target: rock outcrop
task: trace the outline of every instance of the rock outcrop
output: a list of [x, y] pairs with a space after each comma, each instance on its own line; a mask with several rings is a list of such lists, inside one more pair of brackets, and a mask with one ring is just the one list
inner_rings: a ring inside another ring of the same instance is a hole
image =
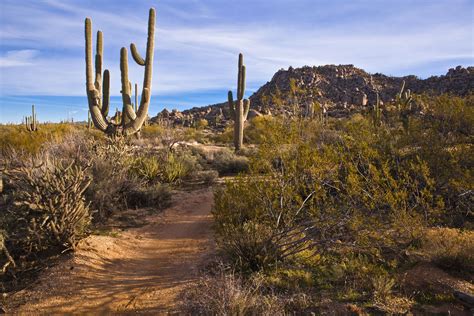
[[[432, 95], [438, 95], [446, 93], [458, 96], [464, 96], [474, 93], [474, 67], [464, 68], [460, 66], [450, 69], [446, 75], [420, 79], [413, 75], [402, 77], [387, 76], [379, 73], [370, 74], [352, 65], [326, 65], [326, 66], [294, 68], [290, 66], [288, 70], [279, 70], [270, 81], [264, 85], [250, 97], [252, 113], [259, 113], [251, 117], [263, 115], [298, 115], [305, 113], [317, 103], [320, 109], [326, 109], [328, 116], [339, 117], [347, 115], [353, 112], [361, 111], [375, 103], [378, 92], [382, 102], [391, 102], [399, 91], [403, 81], [407, 82], [405, 87], [416, 94], [426, 93]], [[171, 112], [164, 110], [151, 120], [154, 122], [167, 121], [174, 125], [191, 126], [201, 119], [206, 119], [211, 127], [222, 128], [229, 124], [230, 116], [226, 103], [222, 103], [203, 107], [196, 107], [182, 112], [176, 111]]]

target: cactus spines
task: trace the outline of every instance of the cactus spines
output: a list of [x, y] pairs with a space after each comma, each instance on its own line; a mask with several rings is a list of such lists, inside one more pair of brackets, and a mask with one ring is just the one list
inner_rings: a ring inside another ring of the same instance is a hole
[[234, 103], [232, 90], [228, 92], [228, 102], [230, 113], [234, 121], [234, 146], [236, 151], [241, 150], [243, 143], [243, 136], [244, 124], [247, 119], [250, 107], [250, 99], [243, 99], [245, 92], [245, 87], [246, 69], [243, 63], [243, 54], [239, 54], [238, 69], [237, 92], [237, 99]]
[[26, 116], [25, 119], [25, 124], [27, 131], [32, 132], [37, 131], [37, 119], [34, 103], [32, 106], [32, 115], [30, 116]]
[[92, 121], [97, 128], [110, 136], [127, 136], [138, 132], [143, 124], [147, 117], [150, 100], [152, 76], [154, 47], [155, 15], [155, 11], [152, 7], [149, 12], [147, 47], [145, 59], [141, 58], [134, 43], [131, 45], [132, 55], [135, 61], [141, 66], [145, 66], [143, 90], [141, 96], [141, 100], [139, 108], [137, 97], [135, 97], [135, 110], [132, 103], [132, 85], [128, 78], [128, 51], [124, 46], [120, 53], [120, 63], [122, 90], [121, 89], [123, 107], [120, 121], [107, 118], [110, 104], [110, 73], [106, 68], [102, 76], [103, 46], [103, 37], [102, 32], [98, 31], [97, 36], [95, 63], [95, 79], [93, 78], [92, 59], [92, 21], [87, 17], [85, 21], [86, 59], [86, 83], [89, 107], [91, 115]]

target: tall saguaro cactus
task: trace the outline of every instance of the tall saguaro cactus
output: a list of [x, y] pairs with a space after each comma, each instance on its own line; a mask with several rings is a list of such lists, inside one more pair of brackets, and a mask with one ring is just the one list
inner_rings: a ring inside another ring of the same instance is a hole
[[134, 111], [131, 100], [132, 91], [131, 84], [128, 78], [128, 52], [126, 48], [122, 47], [120, 53], [120, 63], [122, 90], [123, 116], [121, 122], [117, 123], [107, 118], [109, 109], [110, 89], [110, 75], [108, 69], [104, 70], [102, 78], [103, 44], [103, 38], [101, 30], [97, 32], [97, 39], [95, 61], [95, 80], [93, 80], [92, 51], [92, 23], [90, 18], [86, 18], [85, 23], [85, 36], [86, 46], [85, 50], [86, 58], [86, 86], [88, 98], [89, 108], [92, 120], [96, 128], [111, 136], [127, 136], [138, 132], [142, 126], [147, 117], [151, 94], [151, 90], [154, 50], [155, 15], [155, 11], [152, 7], [149, 12], [147, 46], [145, 60], [140, 56], [134, 43], [132, 43], [130, 47], [134, 60], [141, 66], [145, 66], [143, 88], [141, 96], [140, 105], [137, 112]]
[[234, 146], [236, 151], [241, 149], [243, 144], [243, 138], [244, 124], [247, 119], [250, 107], [250, 99], [244, 99], [245, 87], [246, 72], [246, 68], [243, 62], [243, 53], [239, 54], [238, 69], [237, 94], [237, 101], [233, 101], [233, 95], [232, 91], [228, 91], [228, 103], [231, 115], [234, 120]]

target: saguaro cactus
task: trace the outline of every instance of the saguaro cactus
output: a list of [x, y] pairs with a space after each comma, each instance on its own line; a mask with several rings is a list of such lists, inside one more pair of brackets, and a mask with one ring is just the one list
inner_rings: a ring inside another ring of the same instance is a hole
[[373, 103], [371, 114], [374, 127], [378, 127], [381, 126], [382, 122], [382, 113], [380, 97], [378, 91], [376, 93], [376, 101], [374, 105]]
[[411, 107], [412, 101], [413, 103], [413, 99], [410, 88], [406, 90], [408, 91], [404, 91], [405, 89], [405, 81], [403, 81], [399, 94], [398, 94], [396, 99], [397, 103], [397, 106], [399, 110], [405, 110]]
[[413, 98], [410, 89], [405, 90], [404, 92], [405, 86], [405, 81], [403, 81], [400, 92], [398, 94], [396, 99], [399, 116], [399, 118], [402, 122], [403, 127], [407, 132], [409, 128], [410, 115], [413, 111], [412, 104], [413, 106]]
[[32, 106], [32, 115], [30, 116], [26, 116], [25, 119], [25, 125], [27, 130], [31, 132], [36, 131], [37, 131], [37, 120], [34, 103]]
[[250, 99], [244, 99], [245, 88], [246, 68], [243, 62], [243, 54], [239, 54], [238, 69], [237, 94], [237, 101], [234, 102], [233, 97], [232, 91], [228, 91], [228, 102], [229, 108], [231, 115], [234, 120], [234, 146], [236, 151], [241, 149], [243, 144], [243, 138], [244, 124], [247, 118], [250, 107]]
[[145, 60], [140, 56], [134, 43], [130, 47], [134, 60], [140, 65], [145, 67], [143, 88], [141, 96], [140, 105], [137, 112], [134, 111], [131, 100], [131, 83], [128, 78], [128, 52], [126, 48], [122, 47], [120, 53], [120, 63], [122, 90], [123, 114], [121, 122], [117, 123], [107, 118], [109, 108], [110, 86], [110, 75], [108, 69], [104, 70], [102, 79], [103, 41], [102, 31], [97, 31], [97, 39], [95, 61], [95, 80], [93, 80], [92, 51], [92, 23], [90, 18], [86, 18], [85, 22], [86, 60], [86, 86], [88, 98], [89, 108], [93, 122], [96, 128], [111, 136], [127, 136], [138, 132], [146, 119], [150, 102], [154, 51], [155, 11], [152, 7], [149, 12], [147, 46]]

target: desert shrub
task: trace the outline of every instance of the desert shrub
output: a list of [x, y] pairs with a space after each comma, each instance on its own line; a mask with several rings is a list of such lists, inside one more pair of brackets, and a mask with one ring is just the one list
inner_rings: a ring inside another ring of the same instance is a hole
[[133, 161], [130, 167], [130, 173], [150, 182], [158, 178], [160, 174], [160, 163], [156, 156], [139, 156]]
[[191, 180], [197, 182], [201, 182], [206, 185], [211, 185], [215, 183], [219, 175], [217, 171], [215, 170], [201, 170], [203, 171], [199, 171], [193, 172], [193, 173], [190, 179]]
[[265, 142], [274, 135], [274, 130], [275, 126], [279, 124], [279, 118], [275, 118], [270, 116], [262, 116], [260, 117], [256, 117], [249, 121], [249, 122], [245, 128], [244, 137], [245, 143], [252, 144], [260, 144]]
[[63, 137], [76, 129], [76, 126], [69, 124], [39, 124], [37, 132], [28, 132], [23, 125], [0, 125], [0, 148], [3, 149], [12, 148], [18, 151], [25, 151], [31, 153], [37, 153], [45, 143], [53, 141], [60, 141]]
[[24, 162], [19, 166], [7, 167], [6, 173], [11, 187], [11, 203], [6, 208], [0, 219], [2, 227], [6, 227], [6, 249], [10, 249], [12, 259], [22, 258], [17, 263], [17, 268], [22, 269], [37, 258], [46, 255], [55, 254], [65, 249], [74, 248], [79, 240], [86, 232], [91, 220], [89, 205], [85, 200], [84, 193], [92, 180], [87, 173], [87, 169], [73, 163], [68, 163], [52, 158], [38, 156], [28, 162]]
[[87, 147], [83, 152], [84, 155], [88, 155], [91, 160], [91, 165], [90, 172], [93, 178], [91, 184], [85, 193], [88, 201], [91, 201], [91, 208], [95, 210], [94, 219], [97, 222], [106, 220], [113, 211], [119, 211], [125, 209], [127, 206], [124, 194], [129, 191], [130, 183], [137, 180], [129, 175], [129, 170], [133, 155], [128, 145], [122, 140], [117, 140], [105, 139], [101, 141], [89, 141]]
[[157, 184], [149, 186], [139, 186], [125, 192], [125, 197], [127, 205], [132, 208], [151, 207], [158, 209], [163, 209], [170, 206], [171, 198], [171, 193], [168, 187], [160, 184]]
[[248, 170], [248, 158], [243, 156], [236, 155], [236, 154], [229, 150], [225, 150], [214, 153], [213, 158], [211, 162], [212, 167], [216, 169], [219, 173], [219, 175], [234, 175]]
[[164, 132], [165, 128], [159, 125], [155, 124], [153, 125], [143, 126], [141, 130], [141, 136], [144, 138], [153, 138], [160, 137]]
[[458, 271], [458, 272], [473, 273], [474, 271], [474, 231], [461, 231], [457, 229], [441, 228], [436, 228], [427, 231], [423, 238], [422, 251], [427, 255], [430, 260], [439, 266], [444, 269]]
[[257, 277], [247, 280], [230, 271], [226, 271], [226, 269], [219, 267], [217, 272], [212, 275], [205, 276], [194, 286], [186, 291], [183, 300], [182, 304], [186, 312], [191, 314], [230, 315], [272, 315], [285, 313], [285, 306], [276, 296], [271, 293], [265, 293], [262, 284], [262, 279]]
[[138, 156], [132, 160], [130, 167], [130, 174], [151, 183], [158, 182], [160, 181], [166, 183], [179, 183], [193, 173], [201, 170], [201, 167], [196, 156], [193, 155], [192, 152], [179, 148], [172, 150], [165, 149], [155, 153], [153, 155], [147, 154]]
[[191, 169], [191, 165], [190, 161], [186, 160], [184, 156], [179, 156], [172, 153], [168, 153], [161, 167], [161, 172], [160, 176], [161, 180], [167, 183], [174, 183], [179, 182], [190, 173]]
[[198, 129], [198, 130], [206, 128], [209, 124], [207, 120], [205, 119], [201, 119], [197, 121], [195, 125], [196, 129]]
[[216, 144], [226, 144], [224, 145], [231, 144], [233, 141], [233, 135], [234, 131], [233, 130], [233, 126], [227, 126], [224, 131], [216, 133], [216, 134], [211, 137], [212, 142]]

